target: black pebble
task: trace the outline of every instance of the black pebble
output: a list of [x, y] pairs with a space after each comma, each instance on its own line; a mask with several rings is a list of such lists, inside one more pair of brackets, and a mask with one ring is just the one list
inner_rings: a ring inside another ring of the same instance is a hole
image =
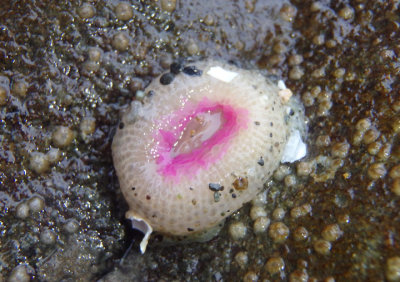
[[122, 121], [119, 125], [119, 129], [123, 129], [124, 127], [124, 123]]
[[198, 69], [194, 66], [188, 66], [184, 68], [183, 69], [183, 73], [184, 73], [191, 76], [200, 76], [202, 75], [202, 71]]
[[261, 156], [257, 163], [261, 166], [264, 166], [264, 161], [262, 157]]
[[182, 65], [178, 63], [175, 62], [171, 64], [170, 67], [170, 72], [176, 75], [180, 73], [182, 70]]
[[160, 83], [163, 85], [168, 85], [172, 82], [174, 78], [174, 74], [170, 73], [167, 73], [163, 74], [160, 78]]
[[215, 192], [218, 191], [222, 191], [224, 187], [217, 183], [209, 183], [209, 189]]

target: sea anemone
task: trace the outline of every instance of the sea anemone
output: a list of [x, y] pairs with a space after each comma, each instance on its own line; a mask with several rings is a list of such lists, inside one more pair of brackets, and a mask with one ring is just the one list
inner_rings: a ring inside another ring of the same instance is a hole
[[[293, 109], [288, 108], [291, 92], [283, 86], [272, 82], [258, 72], [240, 69], [235, 66], [215, 61], [203, 61], [184, 65], [175, 63], [171, 65], [170, 72], [163, 74], [155, 80], [145, 89], [143, 99], [133, 101], [128, 109], [124, 112], [112, 144], [113, 159], [121, 190], [130, 208], [126, 214], [127, 218], [132, 220], [132, 226], [145, 234], [140, 247], [144, 253], [150, 234], [154, 230], [164, 234], [182, 236], [200, 233], [213, 227], [253, 198], [263, 187], [264, 182], [270, 177], [281, 161], [291, 132], [299, 135], [299, 131], [293, 129], [290, 120]], [[296, 140], [285, 154], [305, 156], [304, 142]]]

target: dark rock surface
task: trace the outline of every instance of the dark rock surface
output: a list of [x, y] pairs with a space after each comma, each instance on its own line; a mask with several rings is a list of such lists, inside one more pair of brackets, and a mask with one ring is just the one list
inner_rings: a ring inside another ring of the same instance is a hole
[[[104, 281], [274, 281], [282, 280], [339, 281], [400, 279], [400, 175], [399, 171], [400, 147], [400, 79], [400, 19], [397, 1], [231, 1], [134, 1], [121, 5], [116, 1], [6, 1], [1, 2], [0, 18], [0, 280], [25, 281], [92, 281], [100, 278]], [[194, 243], [170, 247], [154, 242], [143, 257], [138, 250], [139, 234], [131, 230], [123, 215], [127, 208], [119, 191], [112, 164], [110, 146], [119, 111], [132, 100], [136, 91], [144, 88], [152, 78], [167, 69], [174, 60], [188, 56], [221, 58], [244, 67], [257, 68], [283, 79], [291, 90], [302, 97], [309, 122], [309, 155], [301, 162], [282, 167], [266, 185], [265, 199], [246, 206], [230, 218], [218, 237], [207, 243]], [[259, 233], [255, 207], [263, 209], [271, 221], [272, 229]], [[228, 227], [239, 220], [247, 227], [245, 239], [231, 240]], [[287, 226], [290, 234], [282, 240], [273, 239], [280, 226]], [[132, 250], [121, 259], [133, 240]]]

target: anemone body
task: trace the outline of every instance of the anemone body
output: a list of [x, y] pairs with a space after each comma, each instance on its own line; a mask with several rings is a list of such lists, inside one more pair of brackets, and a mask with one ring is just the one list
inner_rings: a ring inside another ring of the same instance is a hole
[[186, 68], [193, 72], [180, 71], [157, 78], [145, 89], [146, 96], [142, 102], [134, 101], [124, 114], [112, 144], [113, 159], [121, 190], [130, 208], [126, 216], [133, 220], [133, 226], [149, 234], [152, 230], [171, 235], [188, 235], [206, 230], [214, 226], [253, 198], [262, 189], [265, 182], [279, 165], [288, 136], [289, 129], [285, 119], [285, 101], [280, 96], [278, 87], [256, 71], [244, 70], [224, 63], [213, 61], [190, 63]]

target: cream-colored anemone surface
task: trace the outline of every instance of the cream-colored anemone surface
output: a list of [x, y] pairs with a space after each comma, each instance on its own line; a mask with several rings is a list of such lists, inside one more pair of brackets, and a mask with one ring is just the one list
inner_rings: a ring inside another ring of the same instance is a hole
[[[112, 145], [113, 159], [121, 190], [129, 206], [129, 211], [125, 214], [132, 222], [133, 227], [146, 233], [140, 249], [144, 252], [151, 232], [156, 231], [169, 235], [187, 235], [199, 233], [211, 228], [255, 197], [280, 163], [290, 130], [285, 117], [288, 113], [285, 105], [290, 98], [287, 90], [282, 91], [278, 86], [256, 71], [240, 69], [232, 65], [216, 61], [203, 61], [174, 66], [173, 73], [164, 74], [153, 81], [145, 90], [146, 97], [140, 101], [134, 101], [123, 114]], [[177, 157], [197, 151], [201, 152], [185, 159], [184, 163], [174, 166]], [[209, 145], [207, 140], [211, 140], [221, 129], [226, 131], [220, 139]], [[201, 151], [201, 146], [208, 146], [206, 151]], [[227, 123], [234, 129], [226, 130]]]

